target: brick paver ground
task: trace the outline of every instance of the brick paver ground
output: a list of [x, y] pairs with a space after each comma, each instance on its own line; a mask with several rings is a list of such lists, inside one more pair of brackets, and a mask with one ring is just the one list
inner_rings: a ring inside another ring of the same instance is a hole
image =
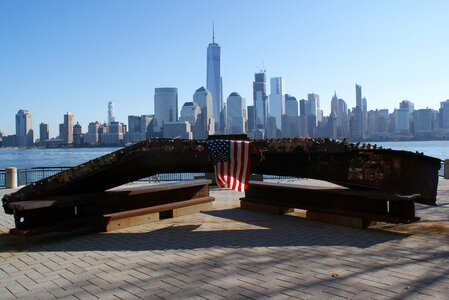
[[29, 238], [21, 238], [7, 235], [8, 228], [13, 227], [11, 216], [0, 213], [0, 299], [22, 298], [27, 299], [187, 299], [263, 299], [267, 298], [324, 299], [330, 298], [369, 299], [448, 299], [449, 292], [449, 180], [440, 179], [438, 207], [419, 206], [417, 212], [423, 218], [419, 223], [406, 225], [382, 225], [366, 230], [362, 230], [308, 221], [295, 216], [277, 216], [238, 209], [238, 193], [227, 190], [214, 190], [210, 193], [216, 197], [215, 210], [108, 233], [76, 234]]

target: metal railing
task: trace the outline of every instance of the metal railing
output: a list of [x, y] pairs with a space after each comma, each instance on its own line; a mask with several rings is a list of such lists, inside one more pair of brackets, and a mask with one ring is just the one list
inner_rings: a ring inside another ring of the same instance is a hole
[[194, 177], [204, 176], [204, 173], [167, 173], [165, 174], [158, 174], [148, 177], [142, 178], [138, 180], [135, 181], [140, 182], [160, 182], [179, 181], [186, 181], [193, 180], [196, 178]]
[[70, 168], [71, 167], [36, 167], [38, 168], [22, 169], [17, 170], [18, 181], [17, 181], [19, 186], [22, 185], [26, 185], [54, 175]]
[[6, 174], [5, 170], [0, 170], [0, 188], [4, 188], [6, 185], [6, 176], [5, 172]]
[[[21, 169], [17, 170], [18, 181], [18, 185], [25, 185], [36, 182], [42, 179], [49, 177], [65, 170], [70, 169], [70, 167], [37, 167], [39, 168]], [[137, 180], [135, 181], [142, 182], [157, 182], [180, 181], [186, 181], [195, 179], [195, 177], [200, 176], [204, 176], [204, 173], [169, 173], [167, 174], [159, 174]], [[5, 170], [0, 170], [0, 188], [5, 188], [6, 185]]]

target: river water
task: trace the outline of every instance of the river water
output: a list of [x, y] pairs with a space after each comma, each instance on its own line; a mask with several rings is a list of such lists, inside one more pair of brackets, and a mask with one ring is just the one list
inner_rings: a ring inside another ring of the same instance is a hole
[[[0, 148], [0, 170], [10, 167], [15, 167], [19, 169], [38, 167], [60, 167], [75, 166], [111, 152], [121, 148], [72, 148], [40, 149], [36, 148], [28, 149], [4, 149]], [[398, 150], [405, 150], [415, 152], [421, 152], [426, 155], [442, 159], [449, 159], [449, 141], [406, 141], [402, 142], [378, 142], [377, 145], [386, 148]]]
[[68, 167], [75, 166], [119, 149], [121, 148], [102, 148], [62, 148], [42, 149], [38, 148], [24, 149], [4, 149], [0, 148], [0, 170], [4, 169], [7, 167], [15, 167], [18, 169], [23, 169], [37, 167]]

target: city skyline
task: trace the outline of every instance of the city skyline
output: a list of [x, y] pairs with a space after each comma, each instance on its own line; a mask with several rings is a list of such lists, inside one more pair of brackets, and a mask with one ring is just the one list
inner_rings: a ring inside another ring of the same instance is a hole
[[[221, 76], [223, 80], [223, 100], [234, 91], [250, 101], [246, 104], [251, 106], [253, 76], [262, 68], [267, 68], [267, 78], [282, 77], [284, 94], [289, 94], [299, 99], [306, 99], [309, 93], [319, 94], [324, 115], [330, 114], [330, 104], [334, 91], [351, 107], [355, 106], [354, 84], [359, 83], [368, 102], [368, 110], [385, 107], [391, 111], [403, 100], [411, 100], [416, 107], [438, 109], [441, 102], [449, 98], [449, 65], [447, 56], [449, 45], [443, 37], [448, 35], [449, 21], [444, 12], [448, 10], [449, 4], [444, 1], [413, 2], [407, 1], [386, 2], [340, 1], [336, 3], [325, 1], [311, 3], [305, 2], [278, 1], [268, 2], [259, 9], [253, 1], [241, 2], [170, 1], [166, 3], [135, 1], [130, 5], [121, 1], [61, 3], [44, 1], [38, 3], [0, 2], [0, 43], [4, 45], [0, 59], [0, 130], [7, 134], [13, 134], [15, 130], [13, 117], [20, 108], [33, 113], [33, 129], [37, 133], [41, 122], [50, 124], [50, 135], [56, 135], [62, 114], [70, 110], [84, 127], [91, 121], [107, 121], [105, 102], [114, 101], [118, 121], [125, 122], [128, 115], [154, 114], [154, 88], [168, 86], [179, 88], [179, 110], [184, 102], [192, 101], [192, 94], [199, 87], [206, 85], [206, 61], [204, 53], [211, 40], [211, 23], [215, 22], [215, 42], [221, 46]], [[171, 12], [173, 18], [164, 18]]]

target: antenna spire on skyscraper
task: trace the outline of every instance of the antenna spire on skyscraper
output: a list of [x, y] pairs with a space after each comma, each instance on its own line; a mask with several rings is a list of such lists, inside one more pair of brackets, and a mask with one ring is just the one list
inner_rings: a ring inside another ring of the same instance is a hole
[[215, 43], [214, 29], [214, 20], [212, 26], [213, 24], [213, 29], [212, 27], [213, 31], [213, 43]]

